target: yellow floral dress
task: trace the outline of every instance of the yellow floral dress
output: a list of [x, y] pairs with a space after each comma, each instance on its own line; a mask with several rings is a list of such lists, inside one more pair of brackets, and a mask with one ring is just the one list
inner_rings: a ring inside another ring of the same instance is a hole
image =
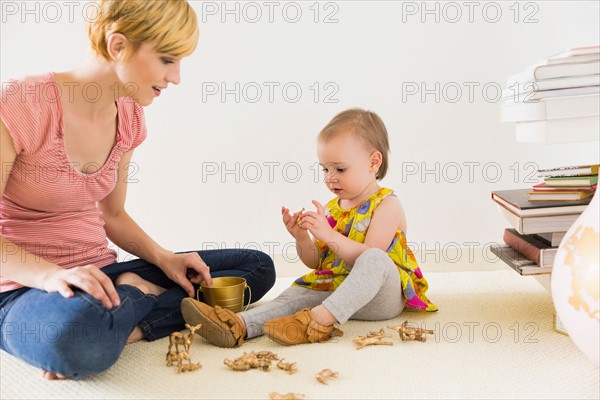
[[[407, 308], [416, 310], [437, 311], [437, 307], [424, 295], [428, 288], [428, 283], [421, 272], [413, 253], [407, 245], [405, 234], [402, 230], [397, 230], [386, 252], [396, 265], [401, 279], [403, 294], [405, 298]], [[358, 205], [350, 209], [342, 209], [339, 205], [337, 197], [327, 203], [325, 215], [333, 229], [356, 242], [364, 243], [370, 221], [375, 210], [384, 198], [395, 193], [391, 189], [382, 188]], [[352, 268], [323, 242], [316, 240], [319, 253], [319, 265], [317, 269], [297, 279], [292, 285], [316, 290], [333, 291], [342, 283]]]

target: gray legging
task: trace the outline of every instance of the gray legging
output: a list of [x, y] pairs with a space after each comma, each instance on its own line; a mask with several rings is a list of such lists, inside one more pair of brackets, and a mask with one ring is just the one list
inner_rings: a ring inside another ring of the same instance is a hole
[[341, 325], [350, 319], [365, 320], [384, 320], [394, 318], [402, 312], [405, 304], [403, 297], [400, 277], [396, 266], [387, 254], [379, 249], [371, 248], [358, 257], [349, 274], [338, 288], [334, 291], [319, 291], [296, 286], [289, 287], [273, 301], [238, 314], [242, 317], [246, 324], [248, 339], [262, 335], [264, 322], [275, 318], [290, 315], [304, 308], [312, 308], [322, 304], [330, 311]]

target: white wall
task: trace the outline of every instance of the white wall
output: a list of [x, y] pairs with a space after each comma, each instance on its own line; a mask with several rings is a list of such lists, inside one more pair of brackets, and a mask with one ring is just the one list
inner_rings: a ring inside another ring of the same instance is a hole
[[[490, 199], [491, 190], [527, 187], [533, 185], [535, 168], [599, 162], [597, 142], [551, 145], [516, 143], [513, 124], [500, 122], [496, 88], [504, 87], [506, 78], [542, 58], [572, 47], [599, 43], [599, 2], [562, 1], [538, 2], [426, 2], [359, 1], [313, 2], [192, 2], [202, 21], [199, 49], [183, 63], [181, 86], [171, 87], [146, 110], [150, 137], [134, 156], [139, 182], [130, 184], [126, 208], [159, 243], [173, 250], [257, 244], [262, 250], [279, 254], [291, 240], [280, 221], [279, 207], [308, 208], [313, 197], [323, 202], [333, 197], [316, 178], [315, 136], [331, 117], [345, 108], [359, 106], [376, 111], [387, 122], [392, 148], [390, 171], [382, 184], [396, 189], [409, 217], [408, 241], [429, 248], [499, 241], [506, 224]], [[86, 44], [82, 17], [83, 3], [2, 1], [1, 80], [18, 75], [67, 70], [77, 65], [84, 56]], [[441, 89], [424, 97], [405, 94], [406, 85], [434, 89], [438, 83]], [[206, 91], [222, 84], [233, 91], [223, 99]], [[291, 102], [297, 86], [303, 91], [297, 102]], [[239, 103], [235, 98], [235, 84], [240, 82]], [[235, 170], [239, 162], [239, 173], [222, 174], [224, 169]], [[253, 103], [258, 85], [263, 97]], [[292, 23], [298, 9], [302, 12], [299, 22]], [[275, 88], [270, 102], [268, 84]], [[424, 8], [439, 11], [431, 14], [424, 14]], [[320, 92], [315, 101], [315, 82]], [[457, 100], [456, 87], [463, 89]], [[239, 12], [224, 14], [225, 8]], [[471, 99], [468, 86], [475, 87]], [[315, 23], [315, 9], [320, 11]]]

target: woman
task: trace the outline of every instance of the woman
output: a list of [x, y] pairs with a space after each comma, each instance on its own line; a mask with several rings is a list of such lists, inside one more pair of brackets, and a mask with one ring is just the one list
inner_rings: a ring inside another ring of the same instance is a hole
[[[93, 52], [80, 67], [68, 72], [26, 77], [3, 84], [0, 132], [0, 163], [2, 167], [0, 221], [1, 260], [0, 279], [0, 348], [42, 369], [44, 378], [79, 378], [106, 370], [117, 360], [126, 343], [142, 339], [155, 340], [184, 327], [179, 306], [183, 298], [196, 294], [194, 286], [204, 281], [211, 286], [211, 276], [243, 276], [251, 287], [254, 301], [260, 299], [273, 285], [275, 276], [272, 259], [262, 252], [246, 250], [211, 250], [176, 254], [162, 248], [142, 230], [124, 209], [127, 186], [127, 170], [133, 151], [147, 137], [143, 107], [150, 104], [170, 85], [180, 83], [180, 60], [193, 53], [198, 41], [197, 18], [191, 6], [184, 0], [166, 1], [100, 0], [97, 19], [88, 22], [88, 32]], [[116, 263], [116, 252], [108, 248], [108, 240], [140, 258], [129, 262]]]

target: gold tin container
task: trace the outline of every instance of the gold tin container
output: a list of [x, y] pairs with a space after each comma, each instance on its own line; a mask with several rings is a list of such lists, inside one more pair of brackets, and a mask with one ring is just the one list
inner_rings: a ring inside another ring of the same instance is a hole
[[[250, 289], [244, 278], [238, 277], [218, 277], [212, 279], [213, 287], [207, 287], [205, 282], [202, 282], [198, 290], [198, 299], [201, 291], [203, 295], [203, 301], [207, 304], [213, 307], [217, 305], [235, 312], [241, 312], [244, 308], [244, 292], [246, 288]], [[249, 306], [251, 299], [251, 290], [248, 304]]]

